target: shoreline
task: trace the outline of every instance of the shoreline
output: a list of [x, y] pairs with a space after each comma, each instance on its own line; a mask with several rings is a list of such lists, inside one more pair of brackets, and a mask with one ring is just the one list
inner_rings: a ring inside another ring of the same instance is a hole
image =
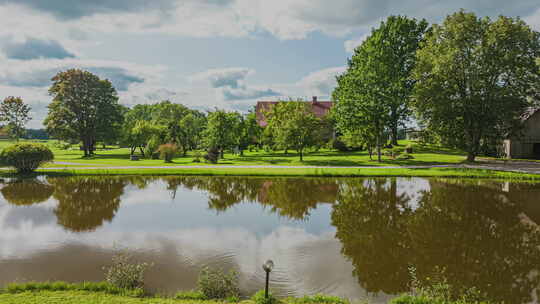
[[48, 168], [40, 169], [30, 175], [19, 175], [4, 168], [4, 172], [0, 172], [0, 177], [37, 176], [103, 176], [107, 175], [114, 176], [134, 175], [149, 176], [168, 176], [181, 175], [192, 176], [196, 175], [203, 176], [220, 176], [299, 177], [430, 177], [453, 178], [478, 178], [495, 179], [540, 181], [540, 174], [523, 172], [515, 170], [502, 170], [480, 166], [449, 166], [419, 166], [397, 167], [307, 167], [297, 166], [293, 167], [263, 166], [232, 166], [222, 167], [218, 166], [180, 167], [137, 167], [133, 168], [125, 167], [95, 168]]

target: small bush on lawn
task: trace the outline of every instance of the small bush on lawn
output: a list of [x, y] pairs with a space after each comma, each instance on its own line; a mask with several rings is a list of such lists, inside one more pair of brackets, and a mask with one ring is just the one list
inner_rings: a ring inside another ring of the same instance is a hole
[[5, 148], [0, 154], [1, 163], [14, 168], [20, 173], [31, 173], [44, 164], [53, 160], [54, 156], [51, 150], [46, 146], [41, 144], [25, 143], [20, 143]]
[[256, 294], [252, 296], [251, 300], [257, 304], [276, 304], [280, 302], [273, 296], [271, 292], [269, 292], [268, 297], [267, 299], [265, 296], [265, 291], [263, 290], [261, 290], [256, 293]]
[[144, 286], [144, 273], [150, 265], [146, 263], [136, 263], [132, 262], [132, 257], [126, 252], [121, 252], [113, 256], [112, 265], [104, 268], [106, 281], [110, 284], [118, 288], [125, 289], [142, 289]]
[[205, 266], [199, 275], [198, 281], [197, 283], [199, 291], [204, 295], [206, 299], [226, 299], [232, 297], [239, 297], [239, 281], [238, 274], [235, 270], [228, 273], [223, 272], [221, 269], [211, 269]]
[[174, 298], [176, 299], [183, 300], [197, 300], [199, 301], [206, 300], [206, 298], [204, 294], [202, 292], [198, 291], [184, 291], [176, 293], [176, 294]]
[[160, 156], [160, 158], [164, 160], [167, 163], [171, 163], [174, 157], [178, 151], [178, 147], [174, 144], [163, 144], [158, 147], [157, 152], [159, 152]]
[[196, 163], [200, 163], [201, 162], [201, 158], [202, 156], [200, 152], [199, 151], [195, 151], [194, 153], [193, 160], [192, 162]]
[[204, 159], [208, 162], [212, 163], [213, 164], [217, 163], [220, 155], [219, 150], [218, 148], [214, 147], [210, 148], [209, 148], [206, 155], [204, 155]]
[[341, 152], [347, 152], [350, 150], [346, 143], [341, 140], [337, 138], [336, 139], [332, 139], [330, 143], [332, 149], [334, 149]]

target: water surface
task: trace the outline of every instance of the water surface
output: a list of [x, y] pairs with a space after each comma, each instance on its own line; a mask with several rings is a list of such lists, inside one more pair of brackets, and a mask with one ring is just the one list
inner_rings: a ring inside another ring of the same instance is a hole
[[110, 264], [112, 255], [120, 249], [131, 251], [136, 259], [155, 263], [146, 276], [148, 289], [167, 293], [195, 288], [198, 273], [204, 265], [239, 270], [243, 294], [249, 294], [263, 287], [264, 273], [260, 265], [269, 257], [277, 265], [271, 276], [271, 287], [281, 296], [326, 293], [354, 299], [369, 299], [374, 303], [383, 303], [394, 295], [406, 291], [410, 280], [409, 267], [414, 266], [419, 278], [442, 275], [457, 288], [475, 286], [492, 299], [512, 303], [537, 303], [540, 280], [540, 185], [478, 180], [404, 178], [372, 179], [350, 178], [248, 178], [226, 177], [88, 177], [23, 179], [4, 179], [0, 185], [0, 285], [15, 281], [44, 280], [82, 281], [87, 280], [103, 280], [103, 267]]

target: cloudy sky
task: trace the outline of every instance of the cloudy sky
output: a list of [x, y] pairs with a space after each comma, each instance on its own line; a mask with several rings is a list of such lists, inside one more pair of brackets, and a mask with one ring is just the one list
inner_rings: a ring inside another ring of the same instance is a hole
[[464, 8], [483, 16], [519, 16], [540, 31], [540, 2], [536, 0], [455, 0], [451, 1], [431, 0], [151, 0], [0, 0], [0, 96], [20, 96], [33, 106], [33, 119], [28, 127], [39, 128], [46, 113], [50, 98], [47, 94], [50, 79], [56, 72], [74, 67], [86, 69], [112, 81], [119, 92], [122, 104], [150, 103], [166, 99], [200, 109], [221, 108], [244, 111], [250, 108], [257, 100], [290, 97], [328, 96], [335, 85], [335, 75], [342, 72], [352, 49], [359, 44], [372, 27], [391, 14], [400, 14], [427, 19], [431, 22], [439, 22], [449, 13]]

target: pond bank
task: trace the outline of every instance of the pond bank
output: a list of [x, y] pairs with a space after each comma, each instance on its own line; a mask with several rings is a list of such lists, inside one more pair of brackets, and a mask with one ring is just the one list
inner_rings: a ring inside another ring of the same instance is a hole
[[[478, 178], [510, 179], [517, 180], [540, 180], [540, 164], [537, 173], [536, 168], [524, 170], [511, 167], [493, 166], [486, 164], [480, 165], [464, 165], [430, 166], [388, 167], [301, 167], [292, 166], [288, 167], [272, 166], [181, 166], [175, 167], [171, 166], [155, 167], [118, 167], [98, 168], [94, 167], [74, 168], [45, 168], [37, 171], [35, 175], [60, 176], [69, 176], [82, 175], [86, 176], [117, 175], [189, 175], [212, 176], [280, 176], [333, 177], [421, 177]], [[14, 177], [14, 173], [5, 169], [0, 176], [5, 177]]]

